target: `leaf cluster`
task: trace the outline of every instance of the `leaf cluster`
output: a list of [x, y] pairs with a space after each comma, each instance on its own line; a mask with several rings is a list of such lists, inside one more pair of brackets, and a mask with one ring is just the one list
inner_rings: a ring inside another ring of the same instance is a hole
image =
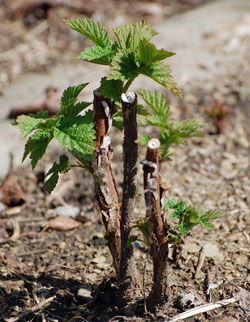
[[[193, 120], [177, 121], [169, 120], [169, 110], [168, 103], [163, 94], [156, 91], [152, 91], [140, 89], [139, 93], [149, 108], [149, 113], [146, 109], [142, 109], [138, 111], [138, 117], [141, 122], [148, 125], [156, 127], [160, 129], [160, 137], [159, 137], [161, 144], [160, 151], [162, 160], [167, 160], [171, 159], [171, 154], [169, 154], [169, 149], [172, 144], [184, 144], [184, 139], [196, 136], [201, 136], [200, 128], [203, 126], [200, 122]], [[142, 145], [147, 144], [151, 137], [148, 135], [143, 135], [138, 139], [138, 143]]]
[[[89, 83], [68, 87], [64, 92], [61, 99], [61, 107], [59, 112], [53, 117], [49, 118], [48, 112], [42, 111], [36, 114], [26, 115], [20, 115], [16, 120], [15, 124], [20, 128], [22, 137], [24, 138], [30, 135], [25, 146], [23, 161], [29, 156], [33, 170], [38, 162], [43, 156], [49, 144], [53, 138], [57, 139], [61, 145], [79, 160], [79, 166], [89, 167], [94, 146], [95, 135], [93, 117], [93, 111], [89, 111], [83, 116], [78, 114], [87, 108], [92, 103], [86, 102], [77, 102], [77, 98], [80, 93]], [[54, 163], [52, 167], [46, 175], [51, 175], [45, 184], [45, 188], [49, 193], [53, 190], [58, 180], [59, 173], [67, 172], [70, 166], [68, 159], [65, 155], [61, 155], [59, 163]]]
[[163, 203], [164, 207], [166, 211], [171, 212], [171, 219], [177, 222], [176, 229], [170, 229], [170, 240], [175, 243], [180, 241], [181, 236], [187, 235], [195, 226], [200, 225], [209, 230], [214, 229], [214, 225], [209, 221], [222, 216], [223, 214], [221, 212], [212, 210], [204, 211], [192, 205], [187, 204], [183, 201], [178, 201], [175, 199], [171, 199], [167, 200], [165, 199]]
[[163, 60], [174, 55], [174, 53], [162, 49], [158, 49], [150, 41], [157, 33], [146, 21], [141, 21], [134, 24], [127, 24], [117, 28], [113, 29], [116, 40], [111, 39], [106, 29], [101, 24], [90, 19], [73, 19], [65, 21], [70, 27], [92, 41], [94, 45], [83, 50], [78, 57], [88, 62], [103, 65], [109, 65], [110, 69], [109, 75], [102, 79], [101, 92], [106, 98], [110, 98], [117, 102], [120, 98], [122, 92], [126, 92], [128, 88], [134, 79], [141, 74], [149, 77], [174, 93], [180, 96], [180, 92], [172, 78], [171, 74], [171, 70], [169, 66], [164, 64]]
[[69, 171], [70, 169], [70, 163], [68, 157], [65, 155], [61, 155], [59, 161], [59, 163], [54, 162], [53, 165], [50, 170], [46, 173], [46, 177], [49, 177], [46, 181], [44, 185], [44, 189], [49, 193], [51, 193], [58, 181], [60, 172], [61, 173], [65, 173]]
[[[112, 40], [107, 31], [101, 24], [90, 19], [65, 20], [71, 28], [91, 40], [95, 44], [84, 50], [79, 57], [84, 60], [95, 64], [109, 65], [111, 73], [101, 79], [100, 91], [104, 97], [112, 99], [118, 107], [113, 113], [112, 117], [114, 126], [121, 130], [123, 129], [122, 111], [119, 107], [122, 93], [127, 91], [134, 79], [141, 74], [146, 75], [174, 93], [181, 95], [172, 78], [170, 67], [162, 61], [175, 54], [163, 49], [158, 49], [150, 41], [158, 33], [147, 22], [141, 21], [134, 24], [129, 24], [113, 29], [116, 40]], [[73, 155], [78, 159], [80, 165], [89, 168], [94, 145], [95, 135], [92, 110], [83, 115], [78, 115], [92, 103], [86, 102], [78, 102], [77, 99], [81, 91], [86, 87], [88, 83], [66, 88], [61, 99], [61, 109], [54, 118], [49, 118], [47, 111], [28, 116], [22, 115], [17, 118], [16, 123], [19, 127], [23, 137], [30, 135], [26, 144], [23, 159], [30, 157], [33, 170], [37, 163], [43, 156], [50, 142], [54, 138]], [[161, 156], [162, 160], [170, 160], [169, 147], [173, 144], [183, 144], [185, 138], [199, 135], [200, 123], [192, 120], [181, 122], [169, 120], [169, 110], [167, 102], [163, 95], [155, 91], [140, 90], [139, 92], [150, 110], [141, 105], [137, 105], [137, 118], [145, 124], [160, 128]], [[150, 135], [145, 135], [138, 139], [138, 143], [145, 144], [150, 140]]]
[[[150, 230], [148, 218], [140, 218], [140, 219], [134, 222], [131, 228], [137, 228], [142, 233], [143, 239], [142, 241], [145, 246], [149, 249], [151, 247], [152, 243], [151, 232]], [[132, 243], [136, 241], [141, 241], [139, 240], [137, 235], [131, 235], [127, 242], [127, 246], [128, 248], [131, 244]]]

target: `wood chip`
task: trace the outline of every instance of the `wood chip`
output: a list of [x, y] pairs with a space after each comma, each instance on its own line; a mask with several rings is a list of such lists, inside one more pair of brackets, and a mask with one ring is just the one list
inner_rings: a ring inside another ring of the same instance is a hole
[[48, 228], [57, 229], [55, 230], [65, 231], [77, 228], [81, 226], [83, 224], [80, 222], [75, 220], [70, 217], [64, 216], [60, 215], [62, 216], [58, 216], [49, 220], [48, 221], [43, 229], [43, 231], [47, 230]]

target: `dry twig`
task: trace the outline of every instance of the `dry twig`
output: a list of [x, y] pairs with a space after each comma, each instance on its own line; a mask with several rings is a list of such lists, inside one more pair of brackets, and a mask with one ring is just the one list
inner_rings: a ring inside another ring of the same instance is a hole
[[196, 280], [199, 273], [200, 272], [202, 267], [203, 267], [206, 256], [205, 257], [204, 251], [201, 251], [199, 257], [198, 263], [195, 274], [195, 278]]
[[235, 303], [240, 300], [240, 298], [234, 297], [229, 299], [203, 305], [193, 308], [176, 316], [171, 320], [168, 322], [173, 322], [185, 319], [195, 315], [210, 311], [220, 307]]
[[29, 251], [17, 254], [15, 254], [19, 257], [23, 257], [26, 256], [35, 255], [48, 252], [48, 249], [39, 249], [37, 250]]
[[9, 240], [12, 241], [17, 241], [15, 240], [19, 239], [20, 235], [20, 229], [19, 220], [16, 218], [15, 218], [12, 220], [11, 221], [13, 228], [13, 233], [10, 237]]

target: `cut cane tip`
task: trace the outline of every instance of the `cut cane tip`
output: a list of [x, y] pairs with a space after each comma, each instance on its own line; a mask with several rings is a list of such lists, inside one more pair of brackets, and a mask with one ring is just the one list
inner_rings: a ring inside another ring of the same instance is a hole
[[125, 103], [133, 104], [136, 98], [136, 94], [133, 92], [129, 92], [127, 93], [123, 93], [121, 96], [122, 101]]
[[103, 95], [100, 93], [100, 88], [98, 88], [93, 91], [93, 92], [96, 97], [99, 97]]
[[160, 141], [158, 139], [154, 138], [150, 140], [147, 145], [149, 149], [153, 149], [151, 150], [158, 149], [160, 146]]

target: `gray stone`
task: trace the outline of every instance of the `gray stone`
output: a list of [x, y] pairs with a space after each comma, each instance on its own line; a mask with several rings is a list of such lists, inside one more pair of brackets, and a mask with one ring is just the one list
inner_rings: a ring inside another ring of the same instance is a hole
[[211, 241], [202, 241], [199, 243], [203, 245], [203, 249], [205, 256], [209, 258], [213, 258], [215, 262], [222, 262], [224, 260], [224, 256], [222, 252], [221, 253], [218, 246], [215, 242]]
[[82, 285], [82, 287], [78, 289], [77, 294], [77, 296], [81, 297], [88, 300], [91, 299], [91, 294], [92, 288], [90, 284], [86, 284]]

